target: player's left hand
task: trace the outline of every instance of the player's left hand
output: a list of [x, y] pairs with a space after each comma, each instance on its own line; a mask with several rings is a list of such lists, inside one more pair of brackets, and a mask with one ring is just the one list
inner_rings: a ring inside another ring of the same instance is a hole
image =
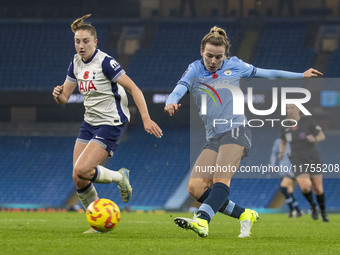
[[321, 76], [324, 74], [319, 71], [315, 69], [311, 68], [309, 69], [308, 70], [304, 72], [304, 78], [309, 78], [314, 77]]
[[316, 142], [316, 138], [312, 135], [307, 135], [306, 138], [310, 143], [315, 143]]
[[150, 119], [146, 119], [148, 120], [143, 120], [144, 128], [146, 132], [153, 135], [158, 138], [161, 138], [163, 135], [162, 131], [158, 125], [153, 121]]

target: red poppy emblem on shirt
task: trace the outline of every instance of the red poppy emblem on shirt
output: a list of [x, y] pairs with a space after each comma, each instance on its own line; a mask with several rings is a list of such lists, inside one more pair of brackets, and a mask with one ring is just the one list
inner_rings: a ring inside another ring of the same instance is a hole
[[293, 131], [297, 130], [298, 127], [297, 126], [293, 126], [292, 129]]
[[89, 71], [85, 71], [83, 77], [84, 79], [88, 79], [89, 75]]
[[212, 78], [214, 79], [218, 78], [218, 74], [215, 72], [211, 74]]

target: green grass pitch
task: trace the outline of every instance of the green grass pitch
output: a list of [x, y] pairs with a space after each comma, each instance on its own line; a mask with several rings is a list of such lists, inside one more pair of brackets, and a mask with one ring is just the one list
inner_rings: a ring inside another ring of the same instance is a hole
[[106, 234], [82, 234], [88, 227], [84, 213], [69, 212], [65, 213], [30, 212], [0, 212], [0, 254], [60, 254], [64, 255], [71, 254], [78, 255], [92, 254], [96, 255], [109, 254], [174, 254], [178, 255], [189, 254], [340, 254], [340, 214], [330, 214], [330, 223], [323, 223], [320, 219], [314, 222], [309, 215], [304, 215], [300, 218], [294, 218], [288, 219], [286, 214], [262, 214], [260, 221], [253, 226], [251, 238], [241, 239], [237, 237], [239, 233], [240, 225], [237, 220], [220, 214], [216, 215], [209, 226], [210, 235], [206, 238], [199, 238], [192, 231], [180, 229], [173, 224], [173, 219], [178, 216], [192, 217], [192, 214], [180, 213], [122, 213], [121, 221], [116, 229]]

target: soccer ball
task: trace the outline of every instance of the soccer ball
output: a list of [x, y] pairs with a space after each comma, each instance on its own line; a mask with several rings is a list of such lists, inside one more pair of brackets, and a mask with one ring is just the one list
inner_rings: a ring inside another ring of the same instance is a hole
[[107, 232], [113, 230], [118, 224], [120, 220], [120, 210], [118, 206], [112, 201], [108, 199], [98, 199], [91, 203], [88, 207], [86, 211], [86, 217], [89, 224], [92, 228], [98, 231], [103, 232]]

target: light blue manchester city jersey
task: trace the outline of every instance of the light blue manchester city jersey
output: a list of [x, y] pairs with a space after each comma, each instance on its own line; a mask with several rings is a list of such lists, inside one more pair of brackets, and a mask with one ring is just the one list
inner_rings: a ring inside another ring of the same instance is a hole
[[254, 76], [256, 72], [256, 67], [244, 62], [236, 57], [232, 57], [229, 59], [224, 60], [220, 69], [213, 73], [207, 70], [204, 65], [203, 60], [198, 60], [190, 64], [188, 68], [183, 75], [178, 84], [185, 85], [191, 93], [198, 108], [200, 116], [205, 124], [206, 136], [207, 140], [216, 137], [225, 132], [240, 126], [246, 125], [247, 121], [246, 117], [243, 115], [237, 115], [233, 113], [233, 103], [234, 99], [231, 91], [233, 87], [240, 88], [240, 78], [250, 78]]

